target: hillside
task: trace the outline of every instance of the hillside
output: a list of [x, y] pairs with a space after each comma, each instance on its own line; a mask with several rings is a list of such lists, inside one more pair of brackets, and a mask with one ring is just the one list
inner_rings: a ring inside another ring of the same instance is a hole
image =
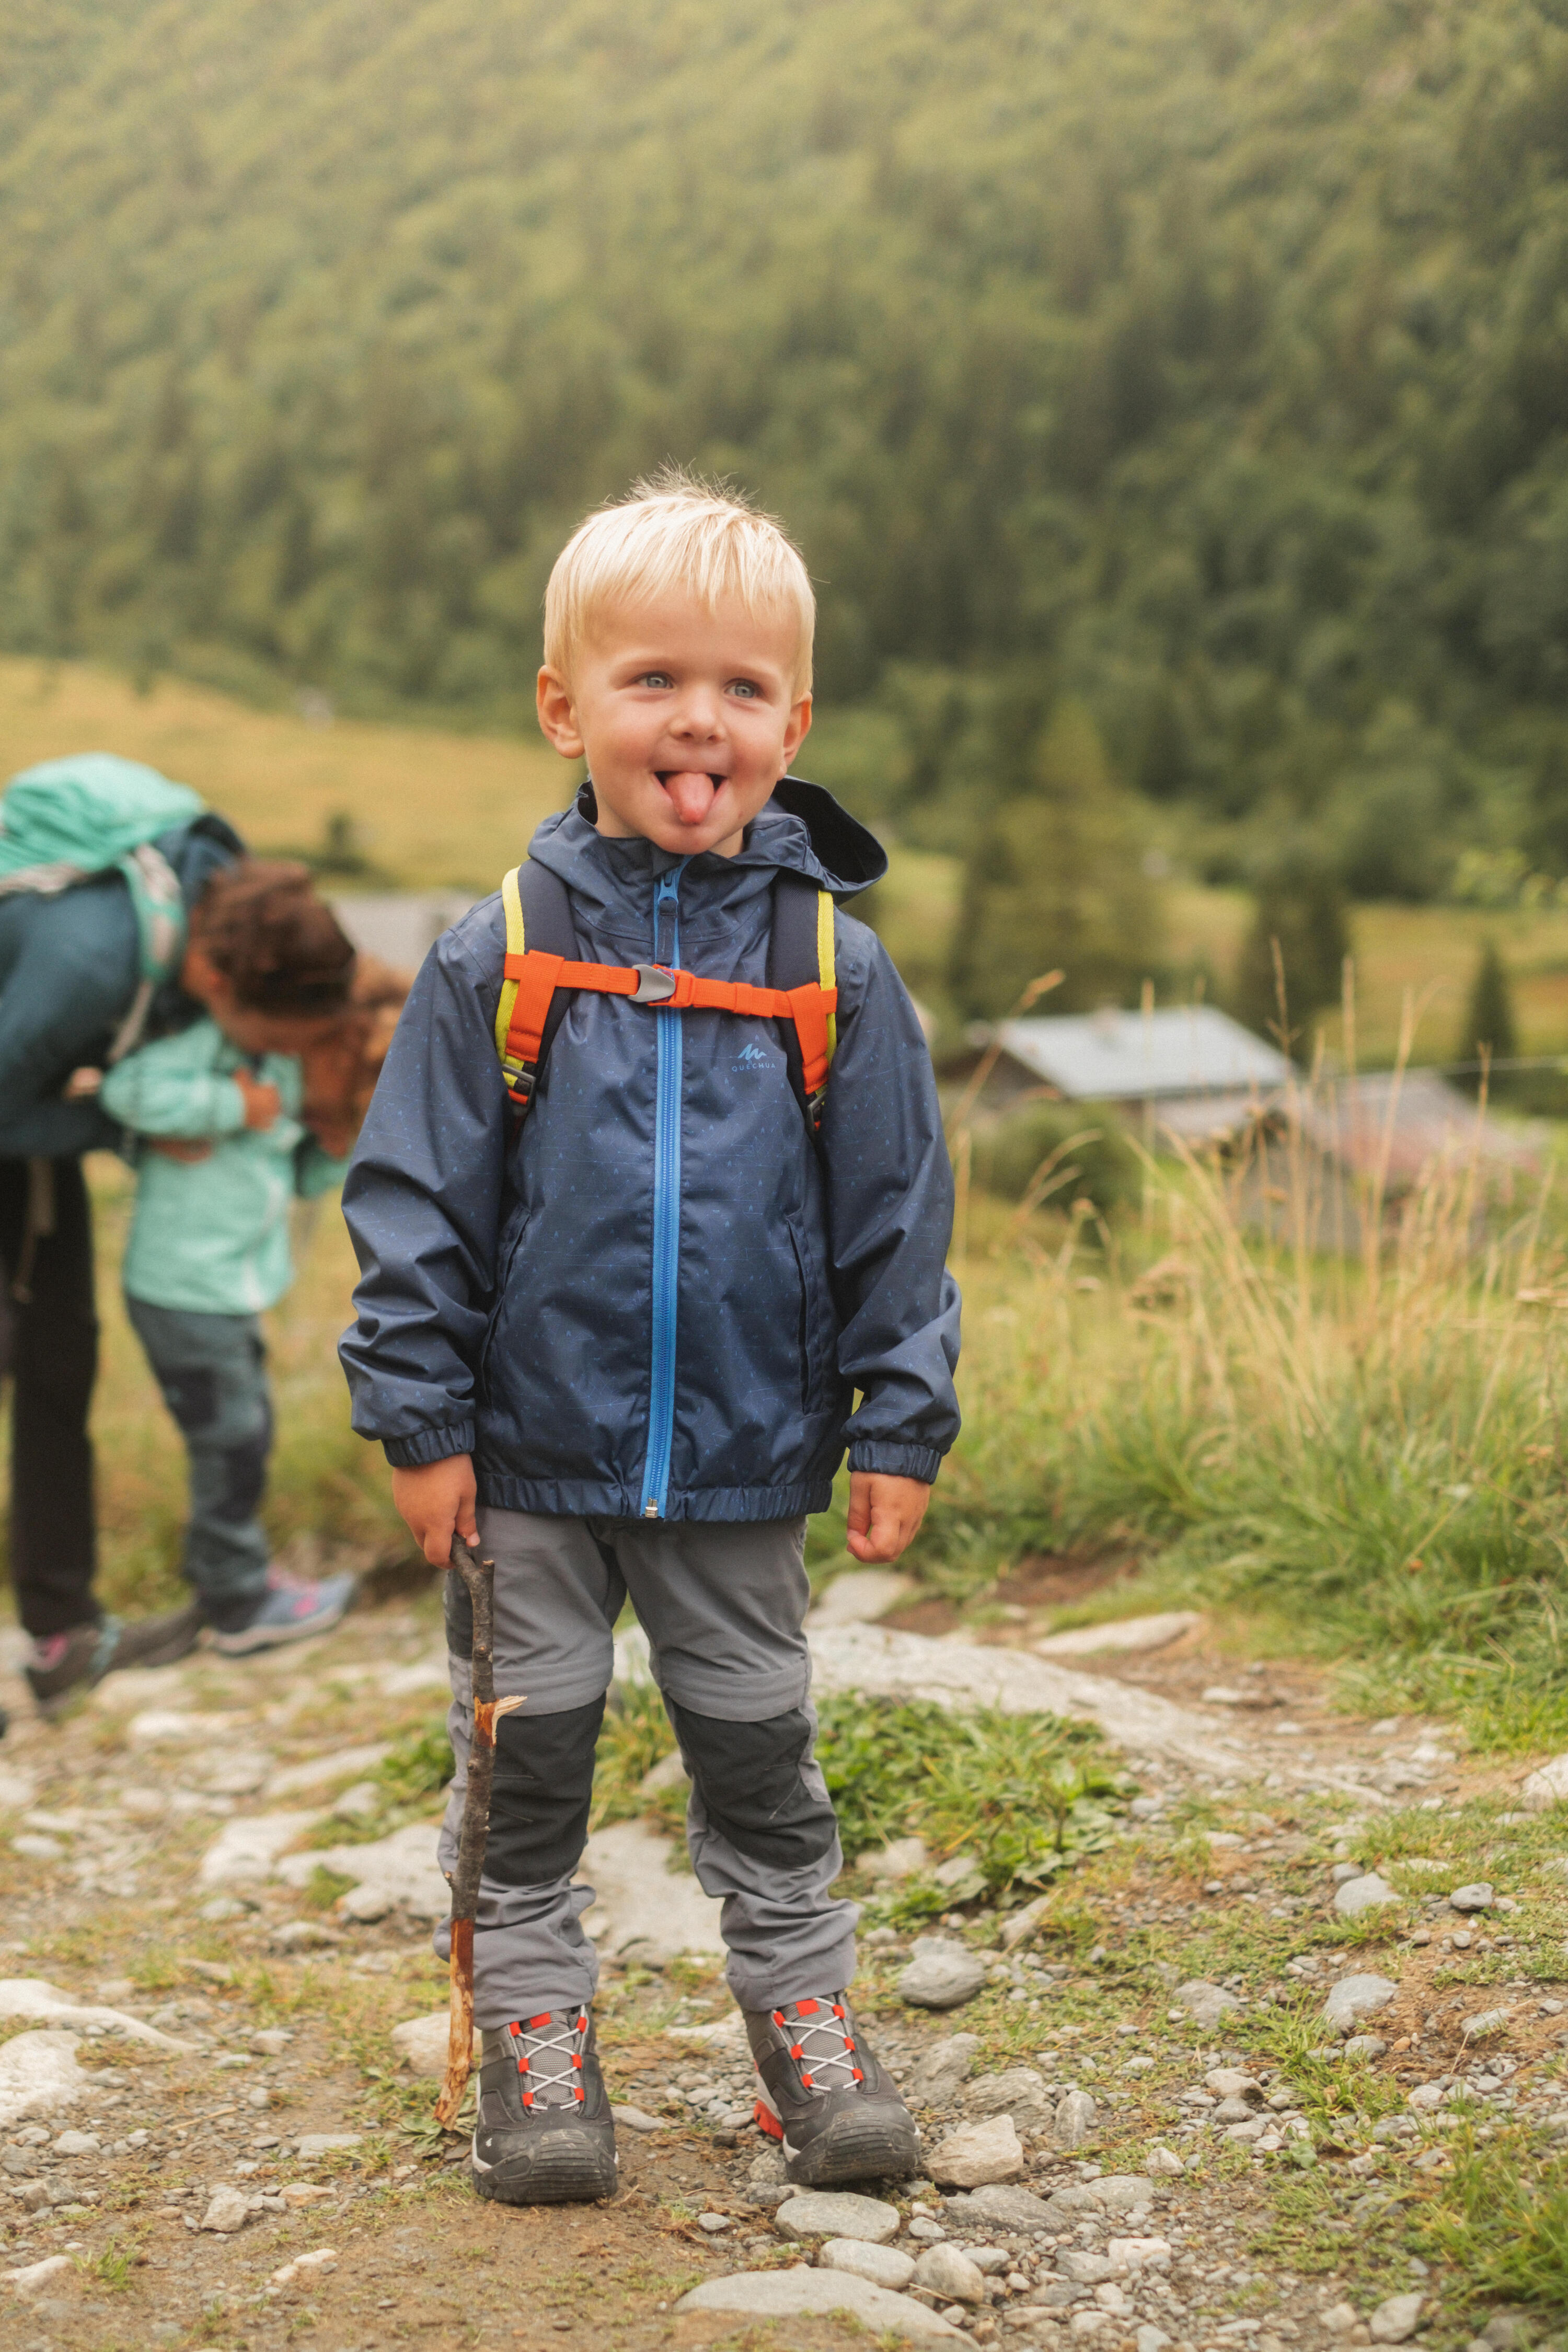
[[1114, 0], [1044, 11], [1017, 0], [810, 0], [763, 16], [724, 1], [511, 0], [76, 0], [20, 12], [0, 117], [0, 638], [14, 651], [100, 654], [146, 672], [172, 665], [260, 696], [305, 682], [363, 713], [431, 705], [487, 724], [520, 719], [547, 564], [578, 511], [667, 453], [738, 473], [793, 522], [823, 586], [822, 692], [868, 715], [826, 746], [837, 782], [933, 849], [963, 845], [987, 772], [986, 690], [1016, 675], [1087, 702], [1156, 833], [1223, 880], [1285, 824], [1310, 824], [1359, 896], [1431, 896], [1467, 841], [1568, 871], [1568, 24], [1562, 0], [1419, 6], [1399, 0]]

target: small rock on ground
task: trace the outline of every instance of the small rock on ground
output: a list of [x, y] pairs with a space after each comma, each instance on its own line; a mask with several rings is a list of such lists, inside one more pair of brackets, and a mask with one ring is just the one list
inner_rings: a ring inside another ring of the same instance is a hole
[[1377, 2343], [1396, 2344], [1405, 2342], [1415, 2334], [1419, 2322], [1423, 2303], [1421, 2294], [1413, 2293], [1391, 2297], [1379, 2305], [1371, 2315], [1369, 2326], [1373, 2340]]
[[1099, 2118], [1096, 2104], [1089, 2094], [1079, 2090], [1067, 2094], [1057, 2106], [1054, 2120], [1054, 2132], [1057, 2145], [1065, 2149], [1077, 2148], [1086, 2144], [1095, 2133]]
[[928, 2160], [931, 2179], [943, 2187], [973, 2189], [1016, 2180], [1023, 2170], [1023, 2148], [1011, 2116], [1000, 2116], [958, 2128], [935, 2148]]
[[852, 2193], [809, 2191], [801, 2191], [777, 2210], [774, 2221], [784, 2236], [802, 2242], [819, 2237], [852, 2239], [878, 2245], [897, 2234], [900, 2218], [894, 2206]]
[[1194, 1979], [1177, 1986], [1172, 1995], [1173, 2005], [1183, 2010], [1202, 2027], [1209, 2029], [1218, 2024], [1227, 2012], [1241, 2006], [1237, 1996], [1206, 1980]]
[[767, 2317], [820, 2315], [847, 2310], [874, 2333], [889, 2332], [909, 2337], [964, 2341], [961, 2331], [910, 2296], [894, 2294], [850, 2273], [801, 2268], [776, 2272], [756, 2272], [705, 2282], [679, 2300], [675, 2312], [716, 2311]]
[[916, 2284], [952, 2302], [977, 2305], [985, 2300], [984, 2276], [976, 2264], [952, 2243], [942, 2242], [927, 2247], [913, 2266]]
[[874, 2243], [852, 2238], [836, 2238], [820, 2244], [816, 2257], [817, 2268], [844, 2272], [894, 2293], [907, 2287], [916, 2270], [915, 2259], [894, 2246]]
[[215, 2190], [201, 2219], [201, 2231], [227, 2234], [235, 2232], [242, 2228], [247, 2217], [248, 2202], [244, 2192], [233, 2187], [221, 2187]]
[[1448, 1898], [1451, 1908], [1461, 1913], [1476, 1913], [1490, 1908], [1495, 1899], [1495, 1891], [1491, 1884], [1483, 1882], [1467, 1885], [1454, 1889]]
[[900, 2088], [905, 2098], [924, 2105], [946, 2105], [968, 2076], [982, 2046], [980, 2036], [957, 2032], [928, 2051], [900, 2080]]
[[1327, 2024], [1347, 2037], [1356, 2022], [1367, 2015], [1377, 2013], [1397, 1996], [1396, 1983], [1378, 1974], [1356, 1973], [1339, 1979], [1330, 1990], [1322, 2014]]
[[1522, 1784], [1520, 1792], [1521, 1803], [1531, 1811], [1543, 1811], [1559, 1802], [1568, 1801], [1568, 1753], [1551, 1759], [1529, 1776]]
[[977, 1957], [962, 1945], [942, 1938], [924, 1937], [915, 1940], [912, 1958], [898, 1979], [898, 1992], [906, 2002], [935, 2011], [957, 2007], [973, 1997], [986, 1982], [986, 1969]]
[[1339, 1886], [1334, 1896], [1334, 1909], [1341, 1916], [1356, 1917], [1367, 1910], [1403, 1900], [1396, 1890], [1376, 1873], [1369, 1873], [1347, 1880]]
[[1044, 2077], [1034, 2068], [1018, 2067], [977, 2077], [970, 2083], [963, 2100], [966, 2113], [979, 2118], [1008, 2113], [1020, 2132], [1047, 2129], [1054, 2120]]

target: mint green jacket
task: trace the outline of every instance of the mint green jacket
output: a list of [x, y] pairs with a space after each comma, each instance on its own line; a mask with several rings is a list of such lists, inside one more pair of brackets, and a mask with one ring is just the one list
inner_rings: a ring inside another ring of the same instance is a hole
[[[104, 1110], [138, 1138], [211, 1140], [209, 1156], [188, 1163], [149, 1150], [139, 1153], [137, 1202], [122, 1272], [129, 1296], [161, 1307], [227, 1315], [256, 1313], [275, 1305], [291, 1284], [290, 1205], [295, 1196], [312, 1197], [341, 1181], [347, 1164], [324, 1153], [300, 1121], [304, 1076], [298, 1057], [269, 1054], [256, 1063], [230, 1043], [215, 1022], [205, 1018], [181, 1033], [135, 1051], [106, 1074], [100, 1098]], [[269, 1129], [245, 1128], [245, 1099], [233, 1074], [241, 1068], [279, 1090], [283, 1109]]]

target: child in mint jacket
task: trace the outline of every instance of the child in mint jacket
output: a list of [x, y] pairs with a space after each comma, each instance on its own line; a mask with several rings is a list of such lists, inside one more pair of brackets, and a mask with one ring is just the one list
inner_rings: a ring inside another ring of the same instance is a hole
[[268, 1539], [258, 1517], [274, 1428], [259, 1315], [280, 1300], [293, 1279], [289, 1228], [292, 1200], [312, 1197], [340, 1182], [347, 1161], [329, 1157], [300, 1121], [304, 1077], [297, 1054], [268, 1047], [308, 1043], [298, 1022], [226, 1008], [227, 1029], [212, 1017], [129, 1055], [103, 1076], [100, 1106], [139, 1139], [137, 1202], [122, 1269], [128, 1312], [189, 1452], [191, 1507], [184, 1563], [218, 1650], [238, 1654], [318, 1633], [341, 1619], [353, 1595], [352, 1576], [288, 1584], [270, 1569]]

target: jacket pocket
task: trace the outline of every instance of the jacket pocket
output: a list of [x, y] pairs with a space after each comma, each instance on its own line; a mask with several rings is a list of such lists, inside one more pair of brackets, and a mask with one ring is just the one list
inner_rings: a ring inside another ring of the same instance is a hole
[[476, 1394], [479, 1402], [489, 1402], [489, 1372], [493, 1349], [506, 1309], [510, 1279], [519, 1252], [531, 1221], [531, 1213], [520, 1212], [515, 1229], [503, 1242], [495, 1285], [494, 1294], [482, 1344], [476, 1383]]
[[802, 1411], [807, 1414], [824, 1408], [837, 1360], [837, 1325], [825, 1284], [806, 1238], [795, 1218], [788, 1220], [799, 1285], [799, 1343]]

